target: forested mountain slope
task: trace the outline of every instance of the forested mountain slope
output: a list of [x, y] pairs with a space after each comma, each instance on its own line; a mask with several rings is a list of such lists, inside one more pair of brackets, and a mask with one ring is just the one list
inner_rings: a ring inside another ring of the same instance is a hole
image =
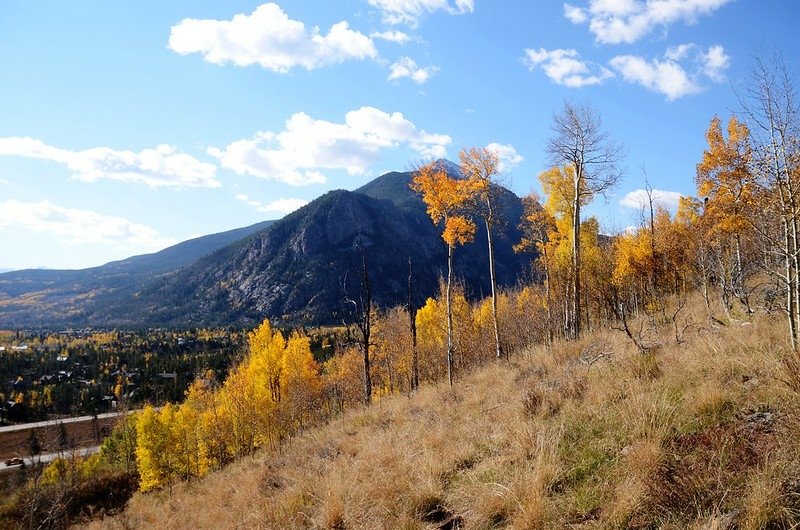
[[[155, 254], [139, 256], [91, 269], [76, 271], [20, 271], [0, 275], [0, 326], [134, 326], [254, 325], [266, 317], [294, 324], [339, 323], [348, 318], [344, 300], [357, 294], [360, 263], [366, 258], [375, 304], [385, 307], [406, 303], [410, 257], [414, 264], [415, 297], [418, 304], [436, 293], [440, 276], [446, 273], [446, 250], [437, 227], [433, 225], [421, 200], [409, 188], [412, 172], [385, 174], [354, 192], [336, 189], [280, 220], [185, 242]], [[494, 230], [498, 283], [508, 286], [517, 283], [530, 269], [531, 255], [513, 253], [513, 245], [520, 241], [519, 223], [522, 212], [521, 200], [506, 188], [496, 187], [501, 221]], [[477, 297], [490, 292], [485, 228], [479, 223], [475, 241], [455, 251], [456, 277], [462, 280], [467, 293]]]

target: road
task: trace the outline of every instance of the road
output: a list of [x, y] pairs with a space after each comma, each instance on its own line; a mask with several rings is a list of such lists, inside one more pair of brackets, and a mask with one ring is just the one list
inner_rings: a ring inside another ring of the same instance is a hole
[[[71, 459], [72, 451], [65, 451], [63, 452], [56, 452], [40, 454], [34, 457], [27, 457], [23, 459], [26, 465], [31, 465], [36, 462], [47, 463], [51, 462], [61, 456]], [[99, 452], [101, 446], [94, 446], [75, 449], [74, 455], [80, 457], [85, 457]], [[0, 461], [0, 472], [5, 470], [19, 468], [22, 464], [17, 464], [7, 465], [5, 461]]]
[[[40, 428], [55, 427], [61, 424], [65, 424], [92, 421], [94, 416], [89, 415], [85, 416], [75, 417], [31, 423], [27, 423], [15, 425], [0, 427], [0, 434], [11, 432], [21, 431]], [[123, 414], [123, 412], [110, 412], [97, 415], [97, 420], [117, 417]], [[129, 411], [128, 413], [135, 412], [133, 411]]]

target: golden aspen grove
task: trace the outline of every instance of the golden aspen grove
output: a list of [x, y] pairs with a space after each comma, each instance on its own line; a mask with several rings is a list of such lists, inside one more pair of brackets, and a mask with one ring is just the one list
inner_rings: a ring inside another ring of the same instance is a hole
[[[416, 166], [409, 186], [421, 198], [447, 252], [447, 272], [436, 295], [419, 307], [377, 307], [369, 299], [369, 283], [407, 280], [368, 275], [369, 249], [362, 251], [366, 297], [359, 323], [344, 322], [324, 358], [312, 352], [312, 328], [278, 329], [268, 318], [247, 334], [247, 349], [222, 381], [212, 369], [198, 375], [181, 402], [147, 407], [124, 417], [93, 457], [58, 457], [24, 487], [3, 517], [35, 527], [54, 527], [78, 513], [67, 491], [116, 493], [133, 484], [137, 490], [127, 510], [89, 524], [93, 528], [497, 528], [793, 528], [800, 526], [800, 120], [796, 90], [782, 62], [756, 63], [741, 113], [708, 117], [708, 129], [687, 132], [705, 140], [705, 149], [696, 153], [695, 196], [682, 196], [675, 212], [661, 207], [648, 183], [639, 225], [611, 235], [585, 209], [618, 182], [625, 155], [591, 105], [567, 103], [554, 116], [546, 152], [552, 165], [537, 176], [543, 194], [527, 195], [516, 250], [534, 255], [530, 281], [506, 288], [496, 286], [492, 236], [495, 225], [498, 158], [483, 148], [461, 150], [458, 175], [438, 161]], [[454, 258], [475, 236], [479, 223], [487, 230], [486, 268], [492, 291], [480, 298], [464, 290]]]

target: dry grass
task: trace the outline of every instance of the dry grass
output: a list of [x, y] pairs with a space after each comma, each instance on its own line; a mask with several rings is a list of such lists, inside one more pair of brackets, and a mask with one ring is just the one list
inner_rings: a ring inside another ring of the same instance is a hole
[[553, 351], [537, 346], [507, 363], [492, 365], [460, 380], [452, 390], [444, 385], [423, 388], [415, 397], [388, 397], [368, 409], [350, 412], [327, 426], [296, 437], [280, 454], [262, 451], [202, 480], [165, 492], [134, 496], [124, 514], [91, 524], [91, 528], [287, 528], [368, 529], [495, 528], [788, 528], [798, 524], [800, 501], [800, 396], [791, 388], [792, 366], [785, 368], [784, 322], [763, 317], [748, 326], [734, 325], [686, 334], [681, 346], [665, 331], [655, 352], [642, 356], [619, 332], [600, 332], [582, 341], [558, 345]]

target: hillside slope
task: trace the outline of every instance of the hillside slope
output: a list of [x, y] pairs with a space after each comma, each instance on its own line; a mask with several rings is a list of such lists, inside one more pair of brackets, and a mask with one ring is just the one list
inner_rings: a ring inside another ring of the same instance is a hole
[[412, 397], [394, 396], [297, 437], [279, 453], [264, 451], [196, 482], [166, 492], [134, 496], [124, 514], [91, 524], [89, 528], [470, 528], [788, 528], [800, 523], [800, 424], [797, 413], [800, 404], [798, 372], [784, 369], [783, 322], [766, 317], [754, 323], [699, 331], [681, 345], [672, 344], [668, 333], [661, 337], [662, 349], [650, 355], [639, 355], [620, 332], [599, 332], [578, 343], [560, 343], [551, 351], [537, 347], [507, 363], [493, 364], [457, 382], [456, 387], [428, 386]]

